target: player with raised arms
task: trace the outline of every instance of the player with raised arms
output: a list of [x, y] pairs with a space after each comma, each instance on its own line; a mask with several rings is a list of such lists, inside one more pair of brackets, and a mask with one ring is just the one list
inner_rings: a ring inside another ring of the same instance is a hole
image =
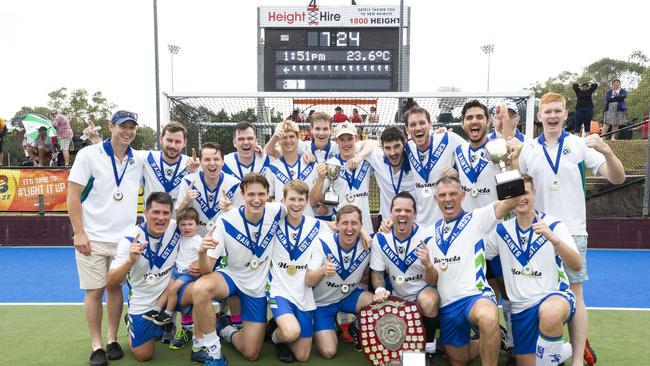
[[584, 301], [582, 283], [588, 280], [586, 256], [587, 244], [586, 217], [586, 208], [582, 169], [589, 168], [595, 176], [602, 176], [612, 183], [621, 185], [625, 180], [625, 173], [622, 163], [599, 135], [595, 134], [582, 138], [564, 131], [564, 124], [568, 116], [565, 97], [556, 93], [548, 93], [541, 97], [538, 118], [542, 123], [543, 133], [539, 137], [523, 144], [517, 161], [520, 171], [529, 175], [535, 180], [537, 189], [535, 205], [536, 209], [559, 218], [566, 224], [582, 257], [582, 268], [578, 271], [566, 270], [572, 290], [576, 298], [576, 313], [569, 325], [570, 336], [574, 355], [573, 366], [582, 365], [581, 353], [589, 364], [595, 363], [595, 355], [587, 340], [588, 316]]
[[187, 176], [184, 179], [179, 192], [179, 198], [175, 210], [180, 211], [187, 207], [193, 207], [199, 214], [198, 234], [204, 237], [208, 231], [208, 225], [221, 215], [224, 207], [231, 204], [237, 208], [241, 202], [241, 196], [239, 192], [239, 181], [234, 177], [223, 172], [223, 149], [218, 143], [206, 142], [200, 147], [200, 157], [201, 171]]
[[413, 171], [413, 178], [415, 186], [414, 194], [416, 201], [420, 203], [416, 222], [420, 224], [429, 225], [441, 217], [440, 211], [433, 201], [433, 197], [435, 193], [435, 183], [441, 176], [458, 175], [452, 168], [453, 162], [453, 155], [456, 147], [464, 142], [463, 138], [452, 132], [445, 132], [441, 134], [431, 134], [432, 125], [429, 111], [416, 105], [407, 110], [404, 114], [404, 122], [410, 138], [406, 147], [406, 156]]
[[320, 354], [325, 358], [333, 358], [337, 353], [336, 317], [338, 312], [342, 312], [356, 314], [362, 308], [372, 302], [373, 294], [358, 287], [368, 268], [369, 252], [364, 248], [360, 235], [362, 228], [362, 211], [356, 206], [348, 204], [341, 207], [336, 216], [337, 233], [324, 233], [320, 235], [312, 251], [312, 257], [309, 263], [305, 281], [308, 287], [314, 287], [313, 292], [316, 308], [314, 315], [314, 337]]
[[[485, 272], [484, 238], [493, 230], [495, 221], [504, 217], [517, 203], [516, 198], [496, 202], [470, 212], [464, 211], [461, 206], [465, 193], [458, 178], [451, 176], [444, 176], [436, 182], [436, 201], [444, 217], [435, 223], [433, 244], [429, 246], [430, 256], [434, 266], [434, 271], [425, 271], [426, 282], [437, 284], [441, 302], [439, 312], [441, 329], [440, 340], [450, 361], [453, 366], [467, 364], [480, 354], [482, 365], [497, 365], [500, 339], [499, 338], [498, 313], [494, 293], [487, 283]], [[472, 328], [477, 328], [480, 335], [480, 341], [470, 341], [470, 332]]]
[[163, 328], [146, 319], [142, 315], [155, 307], [156, 303], [167, 287], [174, 267], [181, 235], [174, 220], [171, 220], [173, 208], [173, 201], [170, 194], [163, 192], [152, 192], [146, 200], [144, 214], [146, 219], [143, 224], [132, 226], [121, 240], [107, 276], [107, 286], [120, 286], [126, 278], [129, 287], [128, 310], [128, 339], [131, 350], [135, 359], [139, 361], [148, 361], [153, 357], [155, 346], [155, 341], [162, 336]]
[[[498, 256], [504, 271], [504, 280], [512, 308], [514, 348], [518, 366], [532, 366], [559, 365], [572, 354], [571, 345], [563, 342], [563, 324], [569, 321], [575, 312], [575, 297], [569, 288], [569, 283], [562, 264], [565, 263], [574, 270], [580, 270], [582, 260], [568, 229], [565, 224], [555, 217], [534, 210], [535, 192], [533, 181], [530, 176], [524, 174], [525, 188], [525, 195], [517, 197], [518, 203], [514, 209], [515, 217], [497, 225], [485, 242], [485, 255], [488, 260]], [[582, 360], [582, 354], [577, 358]]]
[[384, 288], [385, 280], [385, 274], [387, 273], [392, 289], [392, 294], [403, 299], [416, 304], [422, 314], [427, 337], [425, 347], [428, 359], [432, 357], [436, 349], [435, 334], [439, 326], [438, 309], [440, 302], [440, 297], [437, 290], [426, 283], [424, 275], [425, 270], [432, 268], [427, 246], [431, 245], [434, 228], [421, 226], [415, 224], [417, 212], [415, 199], [410, 193], [402, 191], [393, 198], [390, 208], [391, 218], [393, 225], [389, 233], [377, 233], [372, 242], [370, 263], [372, 284], [375, 289], [374, 302], [380, 302], [386, 300], [391, 292]]

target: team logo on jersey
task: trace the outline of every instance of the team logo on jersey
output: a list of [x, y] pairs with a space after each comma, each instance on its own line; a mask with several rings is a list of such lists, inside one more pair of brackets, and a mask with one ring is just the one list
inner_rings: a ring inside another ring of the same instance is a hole
[[349, 264], [352, 256], [351, 255], [347, 255], [343, 257], [343, 260], [344, 264]]
[[405, 250], [405, 247], [403, 246], [398, 246], [397, 249], [398, 254], [404, 254]]
[[213, 194], [210, 194], [212, 195], [208, 195], [208, 198], [207, 196], [209, 203], [211, 203], [215, 200], [215, 196], [217, 195]]
[[128, 162], [129, 165], [133, 165], [135, 164], [135, 160], [133, 159], [129, 159]]
[[569, 155], [571, 153], [571, 149], [567, 147], [565, 147], [564, 149], [563, 147], [562, 154], [565, 155]]
[[252, 233], [253, 236], [255, 241], [259, 241], [258, 240], [260, 236], [260, 232], [259, 231], [257, 232]]
[[292, 240], [294, 240], [294, 241], [298, 239], [298, 233], [296, 232], [292, 233], [291, 236]]
[[470, 158], [469, 156], [470, 163], [474, 163], [476, 160], [476, 155], [470, 155]]
[[165, 175], [169, 176], [173, 174], [173, 170], [169, 168], [168, 168], [166, 169], [165, 170]]
[[443, 232], [444, 230], [444, 234], [448, 234], [451, 230], [451, 226], [445, 226]]

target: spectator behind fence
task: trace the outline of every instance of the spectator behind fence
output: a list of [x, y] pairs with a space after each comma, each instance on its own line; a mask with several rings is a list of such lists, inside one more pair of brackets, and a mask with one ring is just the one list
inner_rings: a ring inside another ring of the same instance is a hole
[[0, 166], [4, 165], [3, 164], [3, 139], [4, 137], [7, 133], [8, 129], [6, 123], [3, 119], [0, 118]]
[[335, 113], [333, 117], [332, 118], [332, 122], [336, 123], [340, 123], [345, 122], [349, 120], [347, 116], [347, 115], [344, 114], [343, 109], [342, 107], [338, 106], [335, 109]]
[[577, 82], [573, 84], [573, 89], [577, 97], [574, 118], [575, 122], [574, 129], [574, 134], [581, 135], [583, 126], [586, 133], [589, 129], [589, 125], [593, 117], [593, 111], [594, 107], [592, 97], [593, 92], [597, 89], [598, 85], [597, 83], [588, 84], [586, 81], [578, 86]]
[[73, 136], [73, 131], [67, 118], [57, 111], [53, 109], [52, 113], [53, 119], [53, 126], [56, 130], [56, 134], [61, 150], [63, 154], [65, 166], [70, 166], [70, 152], [71, 144]]
[[627, 107], [625, 100], [628, 94], [626, 90], [621, 87], [621, 83], [619, 79], [614, 79], [611, 83], [611, 88], [606, 93], [605, 98], [604, 123], [608, 126], [606, 132], [610, 132], [610, 130], [614, 133], [611, 137], [611, 140], [616, 140], [616, 132], [618, 129], [619, 124], [624, 124], [626, 121], [626, 115]]
[[30, 159], [34, 161], [34, 166], [45, 166], [44, 162], [46, 161], [46, 155], [53, 152], [54, 148], [52, 140], [48, 134], [48, 128], [42, 125], [38, 130], [38, 135], [34, 142], [33, 141], [33, 145], [28, 148]]

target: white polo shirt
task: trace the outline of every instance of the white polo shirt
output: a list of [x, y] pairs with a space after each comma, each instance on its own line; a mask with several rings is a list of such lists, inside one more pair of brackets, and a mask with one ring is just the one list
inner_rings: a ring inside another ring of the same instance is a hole
[[142, 154], [145, 161], [144, 166], [144, 200], [146, 200], [152, 192], [166, 192], [171, 195], [175, 204], [179, 194], [179, 189], [184, 177], [188, 174], [187, 164], [189, 157], [185, 155], [181, 155], [178, 161], [174, 164], [168, 164], [163, 158], [163, 152], [153, 151], [137, 151]]
[[179, 199], [177, 204], [182, 202], [193, 181], [193, 189], [198, 191], [199, 195], [193, 200], [191, 205], [199, 214], [198, 234], [202, 237], [206, 235], [208, 230], [207, 227], [208, 222], [213, 221], [223, 213], [219, 207], [219, 202], [222, 198], [225, 190], [226, 195], [231, 201], [234, 207], [239, 207], [242, 202], [241, 193], [239, 187], [239, 181], [232, 176], [221, 172], [217, 186], [214, 190], [210, 190], [204, 183], [204, 173], [202, 171], [188, 175], [184, 178], [179, 189]]
[[215, 249], [208, 250], [207, 255], [214, 259], [224, 256], [228, 256], [228, 265], [219, 271], [229, 275], [238, 288], [247, 295], [254, 297], [265, 297], [265, 289], [268, 279], [270, 264], [270, 258], [279, 221], [282, 217], [283, 209], [282, 205], [278, 203], [266, 203], [264, 214], [258, 223], [251, 223], [244, 217], [244, 206], [226, 212], [217, 219], [213, 237], [219, 243]]
[[[356, 206], [361, 210], [363, 228], [369, 233], [374, 233], [369, 206], [369, 201], [370, 179], [373, 169], [368, 161], [363, 160], [356, 169], [350, 170], [343, 167], [347, 161], [342, 159], [338, 155], [326, 162], [339, 165], [341, 168], [338, 179], [333, 182], [334, 192], [338, 194], [339, 199], [339, 203], [336, 208], [337, 212], [342, 207], [349, 204]], [[330, 183], [330, 179], [325, 179], [323, 186], [324, 193], [329, 189]]]
[[495, 177], [501, 170], [491, 162], [485, 150], [484, 145], [476, 149], [471, 147], [469, 142], [465, 142], [456, 148], [454, 156], [454, 161], [456, 168], [459, 172], [459, 177], [462, 187], [465, 192], [465, 197], [462, 203], [463, 210], [470, 211], [487, 205], [498, 200]]
[[271, 297], [279, 296], [286, 299], [303, 311], [308, 311], [316, 309], [312, 288], [306, 286], [305, 281], [306, 274], [313, 248], [321, 244], [317, 239], [319, 233], [330, 232], [329, 228], [318, 220], [304, 215], [300, 225], [293, 227], [287, 222], [286, 217], [279, 222], [271, 256], [272, 265], [270, 272], [270, 291]]
[[[370, 257], [369, 252], [363, 248], [360, 238], [357, 239], [357, 243], [347, 252], [340, 247], [338, 239], [338, 234], [329, 232], [319, 236], [312, 253], [312, 257], [308, 266], [308, 270], [318, 270], [327, 260], [328, 255], [332, 255], [333, 261], [337, 268], [336, 273], [330, 276], [325, 276], [313, 289], [314, 298], [317, 306], [320, 307], [338, 302], [346, 297], [354, 291], [358, 286], [368, 265]], [[341, 289], [347, 286], [348, 292], [344, 293]]]
[[157, 238], [149, 236], [146, 232], [146, 224], [131, 227], [121, 239], [118, 245], [115, 257], [111, 264], [110, 269], [115, 269], [122, 265], [128, 260], [131, 243], [136, 234], [140, 234], [138, 240], [141, 244], [148, 241], [148, 245], [128, 273], [126, 279], [129, 287], [128, 314], [141, 314], [151, 309], [167, 287], [170, 279], [177, 255], [181, 236], [175, 221], [171, 220], [169, 225], [164, 234]]
[[413, 172], [406, 156], [403, 157], [403, 165], [399, 171], [395, 173], [389, 161], [385, 156], [382, 147], [377, 147], [366, 159], [371, 165], [374, 170], [374, 174], [380, 193], [380, 213], [383, 219], [390, 218], [390, 206], [393, 198], [401, 191], [414, 192]]
[[408, 141], [405, 151], [406, 157], [409, 161], [412, 171], [415, 188], [413, 192], [415, 198], [418, 203], [418, 214], [416, 220], [418, 224], [429, 225], [442, 217], [442, 214], [435, 201], [435, 182], [442, 176], [442, 172], [445, 168], [453, 166], [454, 158], [454, 152], [457, 146], [464, 142], [463, 138], [452, 132], [447, 132], [443, 134], [434, 134], [430, 136], [430, 146], [428, 150], [424, 151], [419, 151], [413, 140]]
[[393, 289], [393, 294], [408, 301], [415, 302], [418, 294], [427, 284], [424, 278], [424, 268], [417, 254], [417, 249], [422, 245], [421, 241], [427, 246], [433, 238], [434, 232], [432, 227], [421, 227], [415, 224], [411, 234], [405, 241], [400, 241], [394, 235], [394, 229], [389, 233], [377, 233], [372, 241], [370, 265], [370, 268], [376, 271], [386, 271]]
[[448, 222], [442, 219], [437, 221], [434, 228], [434, 239], [429, 241], [428, 246], [431, 260], [438, 274], [437, 286], [441, 299], [441, 307], [448, 305], [459, 299], [492, 291], [487, 282], [485, 275], [486, 268], [484, 253], [484, 240], [493, 228], [496, 221], [494, 205], [489, 205], [470, 212], [463, 212], [456, 218]]
[[244, 165], [239, 162], [237, 151], [226, 155], [225, 154], [222, 170], [225, 173], [234, 177], [240, 182], [246, 174], [253, 172], [264, 174], [270, 162], [269, 156], [263, 153], [261, 157], [256, 153], [254, 153], [252, 162], [248, 165]]
[[[485, 257], [489, 260], [498, 255], [501, 263], [507, 293], [511, 303], [513, 313], [519, 313], [536, 305], [546, 297], [549, 293], [559, 291], [569, 291], [569, 282], [560, 256], [556, 254], [553, 244], [549, 242], [541, 235], [535, 234], [531, 226], [525, 231], [519, 228], [515, 217], [496, 226], [485, 242]], [[540, 217], [559, 238], [577, 253], [577, 249], [573, 239], [566, 225], [556, 218], [539, 212]]]
[[[280, 202], [284, 197], [283, 187], [292, 180], [299, 180], [307, 183], [310, 189], [313, 187], [314, 181], [317, 175], [316, 168], [316, 163], [305, 163], [302, 158], [302, 154], [299, 154], [296, 162], [292, 165], [287, 164], [283, 157], [276, 159], [271, 162], [266, 170], [266, 176], [270, 186], [270, 195], [275, 197], [275, 202]], [[308, 203], [303, 214], [313, 217], [315, 212]]]
[[[584, 179], [580, 164], [582, 163], [596, 175], [601, 165], [605, 163], [605, 159], [603, 155], [592, 148], [586, 146], [583, 138], [563, 132], [564, 139], [547, 148], [548, 160], [542, 145], [543, 134], [531, 141], [524, 143], [519, 158], [520, 171], [533, 177], [536, 191], [535, 209], [559, 218], [566, 224], [572, 235], [587, 235], [586, 226], [586, 213], [585, 192], [583, 188]], [[556, 173], [551, 166], [558, 158], [559, 151], [559, 168]]]
[[[86, 187], [81, 196], [83, 226], [89, 240], [96, 241], [118, 243], [124, 230], [135, 223], [137, 219], [138, 194], [142, 176], [144, 160], [129, 147], [129, 155], [121, 162], [117, 159], [111, 159], [112, 148], [109, 139], [101, 143], [85, 147], [78, 152], [68, 178], [69, 181]], [[119, 191], [122, 195], [122, 200], [116, 200], [113, 196], [117, 189], [116, 177], [122, 177], [119, 187]], [[115, 161], [115, 174], [112, 161]]]

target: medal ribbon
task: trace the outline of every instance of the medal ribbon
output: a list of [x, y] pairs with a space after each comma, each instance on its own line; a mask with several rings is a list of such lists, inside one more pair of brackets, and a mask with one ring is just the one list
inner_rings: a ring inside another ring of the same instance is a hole
[[[474, 184], [476, 183], [481, 173], [488, 164], [486, 160], [487, 159], [483, 159], [483, 154], [482, 150], [485, 145], [485, 143], [475, 150], [481, 150], [480, 157], [475, 167], [472, 167], [471, 163], [468, 162], [464, 155], [462, 151], [462, 145], [459, 145], [456, 149], [456, 153], [462, 170], [471, 183]], [[469, 158], [472, 149], [469, 145], [467, 155]]]
[[447, 146], [448, 142], [448, 133], [445, 133], [442, 139], [438, 145], [435, 151], [433, 151], [433, 136], [430, 137], [429, 152], [429, 158], [427, 163], [423, 166], [420, 161], [419, 157], [420, 153], [416, 146], [417, 158], [415, 155], [407, 144], [406, 153], [412, 168], [420, 175], [425, 182], [429, 182], [428, 181], [431, 171], [438, 161]]
[[358, 238], [354, 246], [354, 251], [348, 269], [345, 269], [343, 265], [343, 259], [339, 242], [339, 235], [335, 233], [334, 237], [338, 252], [338, 259], [332, 252], [326, 242], [320, 239], [323, 249], [325, 256], [331, 255], [334, 263], [337, 267], [337, 272], [339, 276], [344, 281], [357, 269], [368, 255], [369, 251], [362, 250], [360, 255], [355, 258], [356, 253], [360, 238]]
[[103, 142], [103, 147], [107, 154], [111, 159], [112, 166], [116, 185], [118, 189], [129, 165], [129, 161], [133, 159], [133, 154], [132, 150], [130, 146], [127, 147], [127, 158], [123, 165], [124, 165], [121, 175], [118, 175], [117, 166], [115, 161], [115, 157], [113, 149], [111, 144], [111, 140], [108, 139]]
[[157, 165], [153, 157], [152, 151], [150, 152], [147, 158], [147, 161], [158, 180], [163, 186], [166, 192], [168, 193], [174, 190], [181, 183], [182, 179], [188, 172], [187, 168], [183, 169], [180, 174], [177, 175], [179, 168], [181, 164], [181, 158], [176, 164], [175, 162], [176, 167], [174, 172], [170, 181], [166, 180], [166, 175], [162, 173], [163, 165], [163, 152], [160, 153], [159, 165]]
[[[342, 175], [340, 176], [347, 182], [350, 192], [354, 189], [359, 189], [368, 172], [370, 165], [365, 159], [361, 164], [361, 168], [350, 171], [344, 167], [346, 161], [341, 158], [340, 155], [336, 155], [337, 160], [340, 162], [341, 166]], [[355, 174], [358, 170], [358, 173], [355, 178]]]
[[[548, 241], [543, 235], [539, 235], [537, 239], [532, 243], [529, 241], [527, 250], [522, 248], [519, 233], [517, 235], [518, 243], [515, 242], [513, 238], [502, 223], [498, 224], [496, 229], [497, 233], [507, 245], [513, 255], [522, 266], [526, 266], [535, 253]], [[560, 221], [557, 221], [548, 226], [551, 232]], [[530, 228], [531, 232], [530, 237], [531, 239], [533, 233], [532, 228]], [[518, 223], [515, 230], [519, 231]]]
[[[403, 261], [398, 253], [392, 248], [397, 248], [396, 240], [394, 230], [392, 231], [393, 247], [389, 245], [384, 234], [380, 233], [377, 234], [377, 238], [381, 249], [385, 253], [389, 260], [405, 274], [413, 263], [418, 259], [417, 249], [410, 252], [409, 251], [411, 240], [419, 228], [416, 224], [415, 227], [408, 239], [408, 242], [405, 251], [405, 257]], [[424, 240], [425, 244], [430, 240], [430, 237]]]
[[254, 226], [260, 225], [260, 234], [255, 242], [250, 234], [248, 227], [248, 221], [245, 217], [243, 210], [243, 206], [238, 210], [244, 222], [246, 234], [242, 233], [230, 223], [222, 219], [226, 233], [227, 233], [238, 242], [246, 247], [255, 256], [259, 258], [261, 257], [271, 241], [276, 230], [280, 216], [282, 211], [280, 210], [275, 217], [268, 231], [260, 243], [258, 242], [262, 236], [261, 233], [261, 229], [266, 211], [265, 211], [260, 219], [259, 223]]
[[[325, 149], [318, 149], [315, 144], [313, 140], [312, 139], [311, 145], [311, 149], [312, 155], [313, 153], [316, 158], [318, 163], [327, 161], [328, 160], [328, 156], [331, 148], [331, 141], [328, 141], [327, 145], [326, 145]], [[322, 160], [318, 162], [318, 157], [316, 153], [316, 151], [324, 151], [324, 156]]]
[[560, 160], [561, 156], [565, 137], [569, 135], [569, 133], [565, 131], [561, 131], [563, 132], [558, 140], [558, 148], [554, 163], [552, 160], [546, 148], [545, 141], [545, 136], [546, 135], [542, 134], [538, 137], [538, 141], [541, 145], [546, 159], [549, 165], [555, 174], [556, 176], [558, 173], [560, 164]]
[[435, 226], [436, 230], [436, 243], [439, 248], [443, 253], [446, 256], [449, 249], [452, 244], [455, 240], [472, 218], [473, 213], [467, 213], [462, 210], [460, 214], [455, 220], [456, 222], [450, 234], [446, 240], [444, 238], [444, 226], [445, 221], [441, 219], [437, 222]]
[[404, 172], [410, 171], [410, 166], [407, 159], [403, 158], [402, 165], [400, 168], [400, 171], [398, 180], [397, 185], [395, 185], [393, 172], [392, 167], [388, 158], [384, 155], [384, 163], [387, 165], [390, 177], [391, 177], [391, 182], [395, 195], [399, 194]]
[[283, 232], [281, 227], [278, 225], [276, 236], [278, 240], [287, 251], [292, 261], [298, 260], [317, 235], [318, 235], [320, 227], [320, 221], [317, 220], [316, 223], [308, 234], [301, 242], [300, 240], [304, 223], [304, 216], [303, 217], [299, 229], [295, 245], [291, 241], [289, 238], [289, 229], [288, 220], [285, 219], [285, 231]]
[[[203, 188], [203, 194], [199, 194], [196, 198], [196, 200], [199, 204], [203, 213], [210, 219], [216, 215], [219, 211], [218, 203], [218, 199], [219, 189], [224, 179], [223, 173], [221, 173], [216, 187], [214, 190], [210, 190], [205, 182], [204, 176], [204, 172], [202, 170], [199, 175]], [[210, 205], [208, 193], [214, 193], [214, 199]]]
[[[161, 255], [157, 255], [164, 243], [164, 233], [161, 237], [155, 252], [151, 248], [149, 240], [150, 236], [146, 227], [146, 222], [138, 226], [144, 234], [147, 245], [146, 250], [143, 251], [141, 255], [147, 259], [149, 263], [149, 268], [153, 269], [154, 266], [161, 268], [178, 243], [181, 236], [181, 234], [178, 228], [175, 230], [173, 236], [165, 246], [165, 249]], [[126, 239], [132, 242], [134, 238], [126, 236]]]

